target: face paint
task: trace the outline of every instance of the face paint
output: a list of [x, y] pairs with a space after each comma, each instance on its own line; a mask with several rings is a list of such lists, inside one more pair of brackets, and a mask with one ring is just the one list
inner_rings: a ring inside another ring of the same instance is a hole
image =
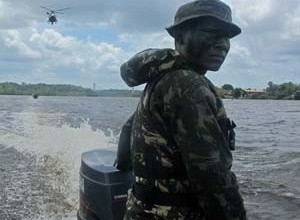
[[187, 48], [188, 55], [189, 54], [193, 57], [197, 59], [198, 58], [206, 51], [212, 46], [212, 41], [209, 37], [207, 33], [195, 33], [191, 32], [186, 40]]
[[183, 42], [184, 53], [189, 62], [198, 67], [205, 70], [217, 71], [221, 66], [225, 59], [228, 52], [230, 48], [230, 44], [229, 37], [213, 24], [208, 23], [203, 24], [199, 25], [185, 32]]

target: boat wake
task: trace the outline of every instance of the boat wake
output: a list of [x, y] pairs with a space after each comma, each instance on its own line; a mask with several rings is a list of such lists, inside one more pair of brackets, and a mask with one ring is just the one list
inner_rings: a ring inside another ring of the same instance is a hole
[[107, 136], [107, 131], [96, 130], [91, 128], [88, 119], [81, 120], [80, 126], [74, 126], [64, 123], [64, 115], [40, 113], [24, 111], [25, 112], [15, 113], [10, 116], [12, 120], [0, 128], [1, 139], [0, 144], [1, 148], [0, 169], [1, 186], [0, 197], [0, 206], [4, 207], [0, 212], [0, 219], [25, 219], [24, 216], [28, 216], [28, 219], [74, 219], [78, 208], [78, 186], [79, 172], [81, 153], [88, 150], [99, 148], [115, 151], [116, 149], [117, 136], [112, 132]]

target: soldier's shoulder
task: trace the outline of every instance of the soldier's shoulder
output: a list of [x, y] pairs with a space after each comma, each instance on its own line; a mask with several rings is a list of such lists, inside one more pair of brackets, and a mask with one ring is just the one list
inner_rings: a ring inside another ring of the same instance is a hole
[[192, 70], [188, 69], [174, 69], [164, 75], [159, 81], [156, 85], [154, 91], [154, 95], [155, 99], [164, 100], [164, 102], [177, 102], [183, 98], [188, 98], [193, 96], [194, 97], [197, 93], [197, 99], [202, 99], [205, 95], [207, 87], [205, 83], [197, 73]]
[[200, 86], [206, 85], [205, 78], [193, 70], [189, 68], [187, 68], [183, 66], [183, 67], [174, 68], [169, 70], [161, 79], [158, 83], [158, 86], [165, 87], [183, 88], [192, 90]]
[[138, 53], [127, 61], [121, 65], [120, 71], [123, 79], [129, 86], [135, 86], [150, 82], [155, 78], [163, 73], [172, 69], [176, 67], [180, 66], [181, 59], [179, 59], [179, 53], [172, 49], [166, 48], [164, 49], [147, 49]]

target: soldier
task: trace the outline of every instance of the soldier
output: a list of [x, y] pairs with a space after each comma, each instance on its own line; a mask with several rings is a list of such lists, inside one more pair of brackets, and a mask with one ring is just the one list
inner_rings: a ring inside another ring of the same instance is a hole
[[234, 150], [234, 123], [227, 116], [221, 98], [217, 93], [215, 87], [205, 76], [207, 70], [216, 71], [220, 68], [230, 48], [230, 38], [241, 33], [241, 29], [236, 25], [232, 23], [230, 7], [218, 0], [199, 0], [182, 5], [177, 11], [173, 25], [167, 28], [168, 33], [175, 39], [175, 49], [150, 49], [140, 52], [121, 66], [121, 76], [129, 86], [134, 86], [147, 83], [130, 126], [131, 132], [130, 142], [132, 166], [134, 178], [132, 190], [129, 195], [124, 220], [167, 219], [177, 220], [181, 219], [196, 220], [246, 220], [246, 213], [242, 198], [239, 192], [236, 176], [231, 172], [232, 160], [231, 150]]

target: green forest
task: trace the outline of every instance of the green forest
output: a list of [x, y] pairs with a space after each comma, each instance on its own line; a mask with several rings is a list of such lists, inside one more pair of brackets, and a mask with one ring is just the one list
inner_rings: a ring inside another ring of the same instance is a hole
[[64, 84], [26, 84], [24, 83], [20, 84], [9, 82], [0, 83], [0, 95], [33, 95], [35, 94], [39, 96], [109, 96], [118, 97], [129, 96], [136, 97], [140, 95], [141, 91], [135, 90], [123, 90], [119, 89], [99, 90], [94, 90], [86, 88], [79, 86]]
[[224, 98], [236, 98], [257, 99], [270, 99], [283, 100], [281, 99], [288, 100], [300, 100], [300, 84], [295, 84], [291, 82], [280, 84], [274, 84], [274, 83], [270, 81], [268, 83], [266, 88], [262, 90], [257, 90], [249, 88], [248, 89], [236, 88], [233, 86], [229, 84], [224, 84], [221, 88], [217, 88], [220, 95]]
[[[118, 97], [139, 97], [142, 91], [138, 90], [113, 89], [103, 90], [94, 90], [86, 88], [79, 86], [64, 84], [28, 84], [24, 83], [20, 84], [9, 82], [0, 83], [0, 95], [32, 95], [36, 94], [39, 96], [95, 96]], [[249, 88], [248, 89], [244, 89], [236, 87], [230, 84], [225, 84], [221, 87], [217, 89], [222, 98], [251, 99], [293, 99], [300, 100], [300, 84], [295, 84], [291, 82], [280, 84], [276, 84], [269, 82], [266, 88], [262, 90], [257, 90]]]
[[3, 95], [30, 95], [37, 94], [41, 96], [96, 96], [95, 92], [93, 90], [84, 88], [79, 86], [60, 84], [26, 84], [24, 83], [20, 84], [8, 82], [4, 83], [0, 83], [0, 94]]

